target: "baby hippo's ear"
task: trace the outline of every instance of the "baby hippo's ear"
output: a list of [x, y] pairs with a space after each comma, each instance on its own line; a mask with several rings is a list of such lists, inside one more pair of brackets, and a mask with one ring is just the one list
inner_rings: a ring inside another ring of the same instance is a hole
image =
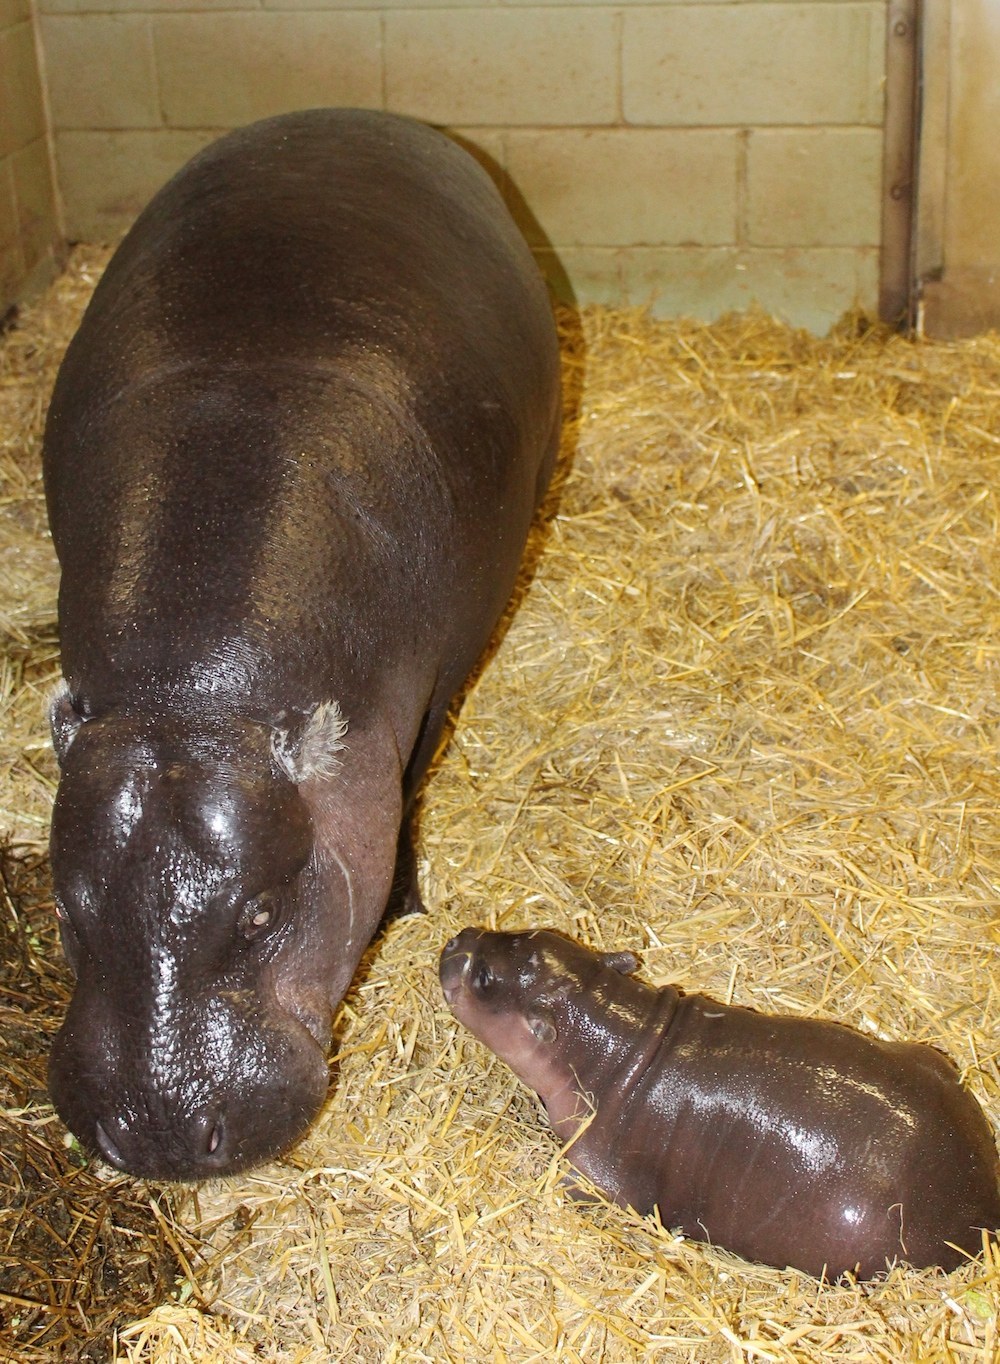
[[528, 1019], [529, 1029], [536, 1040], [548, 1045], [557, 1039], [558, 1033], [549, 1011], [543, 1009], [534, 1011]]
[[635, 954], [629, 951], [603, 953], [602, 958], [603, 964], [619, 973], [626, 975], [633, 973], [639, 966], [639, 959]]

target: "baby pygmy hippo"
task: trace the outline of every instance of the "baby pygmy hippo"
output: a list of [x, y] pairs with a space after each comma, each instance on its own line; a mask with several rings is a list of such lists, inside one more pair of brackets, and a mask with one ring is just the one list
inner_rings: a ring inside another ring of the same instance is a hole
[[445, 945], [439, 974], [448, 1004], [458, 1018], [539, 1094], [560, 1140], [575, 1139], [568, 1153], [572, 1164], [611, 1199], [645, 1214], [657, 1208], [664, 1224], [757, 1261], [834, 1279], [847, 1270], [871, 1278], [894, 1260], [953, 1268], [982, 1248], [981, 1230], [1000, 1228], [1000, 1165], [990, 1125], [949, 1059], [926, 1044], [878, 1041], [838, 1023], [799, 1017], [771, 1016], [666, 986], [658, 990], [630, 975], [639, 963], [631, 952], [600, 954], [550, 931], [503, 933], [467, 928]]

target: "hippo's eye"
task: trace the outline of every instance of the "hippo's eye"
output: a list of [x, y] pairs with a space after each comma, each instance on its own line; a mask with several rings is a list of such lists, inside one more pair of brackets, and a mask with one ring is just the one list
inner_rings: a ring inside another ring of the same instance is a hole
[[474, 984], [477, 989], [481, 991], [488, 990], [493, 983], [495, 978], [492, 970], [487, 963], [481, 963], [475, 971], [474, 976]]
[[64, 941], [67, 935], [72, 939], [76, 939], [76, 931], [69, 913], [65, 905], [60, 898], [56, 897], [54, 900], [54, 907], [56, 918], [59, 924]]
[[77, 931], [64, 902], [58, 897], [54, 897], [54, 910], [64, 951], [72, 967], [76, 971], [76, 959], [79, 949], [79, 940]]
[[267, 934], [276, 921], [276, 910], [271, 893], [264, 892], [244, 906], [238, 925], [242, 936], [249, 941], [254, 941]]

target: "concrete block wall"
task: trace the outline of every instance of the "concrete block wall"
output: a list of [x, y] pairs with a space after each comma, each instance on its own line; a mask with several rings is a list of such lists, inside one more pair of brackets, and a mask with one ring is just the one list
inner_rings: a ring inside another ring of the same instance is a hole
[[61, 241], [52, 182], [43, 99], [29, 0], [0, 0], [0, 319], [14, 303], [46, 284], [57, 268]]
[[756, 301], [791, 320], [822, 331], [855, 302], [875, 310], [880, 230], [885, 0], [617, 0], [475, 0], [37, 0], [60, 185], [69, 237], [92, 240], [115, 236], [171, 171], [219, 131], [286, 109], [316, 104], [354, 104], [405, 112], [451, 129], [490, 162], [550, 278], [579, 301], [654, 302], [660, 311], [708, 317]]

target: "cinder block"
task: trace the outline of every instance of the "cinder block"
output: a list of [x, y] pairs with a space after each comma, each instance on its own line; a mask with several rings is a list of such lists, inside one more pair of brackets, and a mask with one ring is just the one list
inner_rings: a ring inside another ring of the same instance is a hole
[[389, 107], [432, 121], [511, 125], [595, 123], [613, 122], [618, 116], [618, 62], [617, 17], [612, 10], [570, 7], [554, 9], [443, 9], [387, 12], [385, 18], [386, 99]]
[[56, 129], [115, 129], [157, 127], [161, 122], [157, 99], [149, 19], [143, 15], [92, 15], [43, 16], [40, 27], [46, 66], [51, 116]]
[[26, 145], [44, 133], [44, 118], [41, 87], [32, 27], [29, 22], [21, 22], [0, 33], [0, 157]]
[[24, 276], [24, 264], [18, 230], [16, 206], [10, 158], [0, 159], [0, 319], [17, 299], [19, 286]]
[[13, 154], [11, 159], [19, 232], [26, 269], [30, 271], [54, 250], [60, 239], [46, 139], [42, 138]]
[[57, 175], [63, 201], [66, 237], [71, 241], [103, 242], [115, 240], [157, 190], [179, 167], [218, 134], [214, 132], [161, 131], [101, 132], [66, 131], [55, 135]]
[[521, 226], [534, 246], [619, 246], [631, 244], [722, 244], [736, 241], [736, 169], [739, 134], [724, 131], [621, 129], [584, 131], [570, 129], [532, 132], [513, 130], [506, 136], [508, 172], [531, 215]]
[[747, 236], [750, 244], [772, 246], [877, 246], [880, 239], [882, 160], [882, 135], [880, 129], [776, 129], [756, 130], [750, 134], [747, 167]]
[[9, 255], [20, 237], [11, 157], [0, 159], [0, 254]]
[[623, 300], [622, 259], [625, 253], [611, 248], [569, 248], [558, 250], [542, 248], [534, 250], [535, 258], [553, 296], [561, 302], [576, 306], [592, 303], [605, 304], [611, 306], [620, 305]]
[[727, 312], [757, 306], [793, 324], [823, 335], [849, 308], [861, 307], [874, 315], [878, 299], [878, 252], [873, 249], [831, 248], [759, 250], [647, 249], [635, 248], [623, 253], [624, 302], [649, 306], [660, 316], [687, 316], [708, 322]]
[[881, 121], [884, 62], [884, 5], [880, 3], [811, 3], [684, 4], [629, 8], [624, 15], [623, 50], [624, 115], [630, 122], [677, 125], [820, 124], [876, 124]]
[[30, 18], [30, 0], [0, 0], [0, 30]]
[[155, 15], [151, 21], [163, 111], [168, 125], [178, 128], [214, 126], [231, 127], [291, 109], [330, 104], [381, 106], [381, 18], [374, 12], [325, 12], [271, 13], [248, 11], [217, 14], [191, 12]]
[[[493, 7], [506, 4], [509, 0], [259, 0], [263, 8], [269, 10], [309, 9], [315, 10], [351, 8], [358, 9], [397, 10], [440, 8], [469, 8], [471, 2], [482, 7]], [[565, 0], [541, 0], [542, 3], [565, 3]], [[608, 0], [593, 0], [594, 3], [606, 4]], [[527, 0], [528, 3], [534, 4], [536, 0]]]
[[[83, 14], [96, 13], [109, 14], [152, 11], [176, 11], [184, 6], [185, 0], [36, 0], [39, 14]], [[261, 0], [186, 0], [187, 7], [200, 10], [255, 10], [261, 7]]]
[[857, 275], [857, 306], [873, 317], [878, 316], [881, 276], [880, 248], [859, 248], [855, 251]]

